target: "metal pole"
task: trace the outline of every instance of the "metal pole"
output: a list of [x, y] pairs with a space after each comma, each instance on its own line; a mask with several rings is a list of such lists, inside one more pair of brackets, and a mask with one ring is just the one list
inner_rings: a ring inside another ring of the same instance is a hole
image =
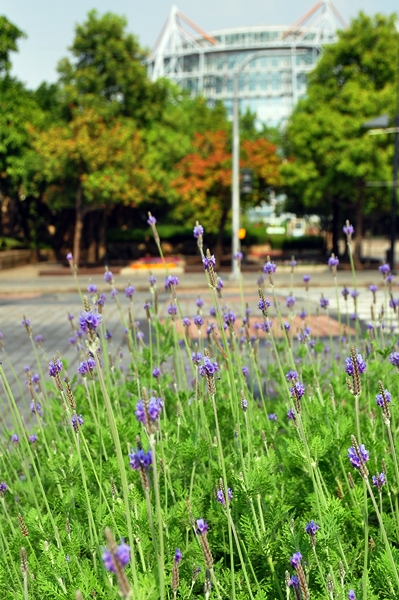
[[[396, 238], [397, 216], [397, 199], [398, 179], [399, 157], [399, 132], [396, 128], [395, 137], [393, 177], [392, 198], [391, 221], [391, 237], [390, 256], [392, 271], [395, 271], [395, 246]], [[399, 115], [396, 115], [395, 120], [395, 127], [399, 129]]]
[[397, 197], [398, 179], [399, 157], [399, 79], [399, 50], [398, 53], [397, 67], [396, 80], [396, 84], [397, 88], [396, 93], [396, 112], [394, 120], [395, 133], [394, 148], [393, 182], [392, 195], [391, 227], [391, 240], [390, 255], [392, 270], [395, 271], [395, 249], [396, 235], [397, 213]]
[[234, 87], [233, 110], [233, 129], [232, 184], [232, 270], [231, 277], [234, 281], [239, 279], [239, 265], [238, 261], [234, 259], [234, 255], [239, 251], [240, 246], [239, 242], [240, 212], [240, 200], [239, 177], [239, 147], [240, 143], [239, 134], [239, 118], [238, 95], [238, 88], [240, 69], [234, 75]]

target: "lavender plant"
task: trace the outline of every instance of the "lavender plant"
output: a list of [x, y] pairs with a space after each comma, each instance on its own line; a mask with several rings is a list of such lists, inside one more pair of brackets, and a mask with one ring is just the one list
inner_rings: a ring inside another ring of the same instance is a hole
[[[399, 473], [396, 448], [399, 351], [394, 330], [391, 336], [387, 325], [396, 321], [396, 302], [388, 303], [390, 267], [383, 264], [385, 309], [361, 337], [359, 327], [340, 322], [351, 292], [338, 293], [339, 261], [334, 255], [329, 259], [338, 303], [339, 337], [318, 338], [311, 333], [320, 307], [311, 305], [308, 295], [310, 276], [302, 277], [306, 288], [294, 290], [292, 275], [288, 297], [279, 292], [279, 266], [267, 258], [258, 283], [259, 299], [248, 298], [240, 280], [241, 314], [226, 299], [213, 254], [204, 248], [205, 232], [197, 221], [194, 230], [209, 291], [194, 299], [191, 314], [183, 314], [179, 296], [179, 279], [168, 273], [159, 299], [156, 278], [151, 274], [145, 307], [134, 301], [135, 287], [129, 284], [118, 298], [118, 279], [107, 269], [103, 280], [111, 287], [112, 305], [90, 281], [78, 317], [69, 316], [73, 335], [72, 349], [80, 357], [74, 373], [66, 356], [46, 357], [46, 340], [33, 334], [34, 325], [24, 315], [22, 323], [33, 346], [34, 365], [26, 369], [28, 403], [23, 382], [11, 387], [0, 364], [0, 398], [10, 417], [2, 427], [3, 444], [0, 460], [0, 591], [5, 600], [17, 598], [169, 599], [202, 597], [224, 599], [399, 598]], [[125, 336], [117, 348], [109, 327], [111, 311], [119, 313]], [[351, 239], [354, 228], [348, 223], [344, 226], [352, 268]], [[163, 259], [154, 216], [147, 218]], [[131, 363], [123, 370], [118, 359], [122, 346]], [[329, 299], [321, 295], [323, 318], [329, 319]], [[354, 269], [352, 297], [356, 308], [358, 292]], [[7, 363], [7, 340], [0, 334], [0, 344]], [[375, 305], [380, 290], [375, 284], [370, 287]], [[77, 271], [71, 254], [68, 259], [77, 282]], [[291, 275], [298, 264], [293, 257], [290, 263]]]

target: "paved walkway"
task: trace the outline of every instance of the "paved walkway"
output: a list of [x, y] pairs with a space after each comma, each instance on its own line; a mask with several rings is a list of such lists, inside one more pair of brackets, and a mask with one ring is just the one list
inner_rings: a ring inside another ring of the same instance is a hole
[[[42, 264], [22, 267], [0, 272], [0, 330], [5, 352], [2, 362], [16, 396], [20, 396], [22, 387], [25, 400], [29, 401], [24, 368], [28, 366], [37, 373], [33, 349], [25, 329], [21, 323], [24, 317], [30, 320], [34, 336], [40, 334], [44, 337], [43, 348], [38, 350], [44, 370], [47, 371], [48, 361], [56, 354], [68, 360], [70, 374], [75, 374], [78, 358], [77, 348], [68, 341], [73, 334], [71, 324], [67, 317], [68, 313], [74, 314], [76, 330], [78, 317], [82, 307], [73, 277], [63, 276], [53, 277], [39, 276], [38, 271], [55, 266]], [[337, 319], [331, 319], [318, 307], [321, 293], [329, 299], [331, 316], [338, 312], [332, 274], [327, 267], [306, 268], [311, 277], [310, 288], [307, 294], [302, 280], [305, 269], [295, 274], [293, 281], [296, 300], [295, 310], [297, 314], [304, 308], [320, 315], [311, 325], [318, 328], [317, 335], [339, 335]], [[210, 292], [203, 273], [182, 275], [177, 290], [179, 300], [184, 316], [192, 317], [197, 313], [196, 298], [200, 294], [204, 301], [203, 314], [206, 322], [212, 304]], [[126, 320], [129, 304], [123, 292], [129, 281], [136, 287], [133, 306], [133, 318], [140, 321], [142, 328], [145, 323], [144, 301], [150, 298], [147, 275], [131, 277], [117, 275], [115, 279], [116, 288], [120, 291], [118, 295]], [[104, 310], [104, 321], [112, 336], [113, 353], [117, 356], [124, 343], [124, 327], [114, 300], [110, 299], [110, 288], [101, 275], [94, 275], [92, 280], [108, 297]], [[368, 288], [371, 283], [383, 284], [382, 277], [378, 271], [362, 271], [357, 276], [359, 292], [357, 315], [365, 322], [369, 321], [372, 295]], [[257, 273], [250, 273], [243, 276], [243, 283], [245, 299], [252, 311], [251, 323], [252, 329], [256, 321], [261, 322], [262, 318], [258, 308]], [[240, 313], [242, 304], [239, 286], [224, 276], [223, 300], [227, 307]], [[285, 299], [290, 290], [290, 268], [278, 268], [275, 278], [277, 295], [286, 315]], [[159, 314], [166, 318], [169, 295], [163, 289], [164, 278], [159, 274]], [[351, 272], [346, 271], [338, 272], [338, 283], [340, 289], [345, 285], [353, 289]], [[342, 313], [353, 312], [353, 299], [348, 297], [347, 305], [339, 293], [340, 308]], [[383, 290], [377, 293], [376, 317], [384, 297]], [[89, 282], [88, 276], [78, 277], [81, 287], [85, 291]], [[291, 327], [295, 335], [300, 323], [297, 317]], [[278, 322], [271, 311], [271, 318], [275, 320], [274, 333], [279, 334]], [[268, 282], [265, 282], [265, 294], [270, 297]], [[128, 367], [128, 360], [126, 356], [119, 359]], [[397, 285], [394, 285], [394, 296], [398, 296]], [[196, 330], [193, 324], [190, 329], [193, 336]], [[22, 384], [18, 386], [15, 375]]]

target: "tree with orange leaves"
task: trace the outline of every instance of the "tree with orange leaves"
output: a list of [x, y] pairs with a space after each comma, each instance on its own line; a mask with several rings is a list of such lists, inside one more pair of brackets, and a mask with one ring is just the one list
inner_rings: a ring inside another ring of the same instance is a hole
[[[220, 130], [194, 134], [193, 151], [185, 156], [176, 166], [177, 175], [172, 184], [178, 195], [178, 201], [175, 205], [173, 215], [175, 219], [183, 222], [192, 221], [199, 219], [207, 230], [218, 234], [215, 252], [216, 260], [221, 258], [223, 233], [227, 223], [231, 206], [232, 162], [230, 143], [226, 131]], [[276, 188], [281, 185], [280, 168], [281, 160], [277, 153], [277, 147], [266, 139], [257, 139], [253, 141], [247, 140], [242, 143], [242, 154], [241, 167], [253, 169], [254, 177], [254, 194], [247, 194], [242, 197], [243, 207], [258, 203], [266, 198], [271, 188]]]

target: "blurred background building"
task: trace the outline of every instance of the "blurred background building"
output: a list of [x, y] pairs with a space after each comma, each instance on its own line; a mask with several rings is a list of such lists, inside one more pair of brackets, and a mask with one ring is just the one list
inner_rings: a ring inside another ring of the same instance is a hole
[[149, 76], [153, 80], [163, 77], [169, 78], [182, 88], [195, 95], [202, 94], [210, 105], [222, 100], [231, 115], [233, 106], [233, 75], [239, 64], [250, 55], [260, 51], [265, 51], [264, 55], [253, 60], [241, 73], [239, 81], [239, 105], [241, 113], [249, 109], [256, 114], [259, 122], [271, 126], [277, 126], [287, 119], [298, 100], [306, 94], [307, 76], [317, 61], [324, 45], [335, 43], [337, 28], [345, 28], [346, 24], [331, 1], [320, 1], [291, 26], [257, 26], [218, 30], [207, 33], [173, 6], [147, 62]]

